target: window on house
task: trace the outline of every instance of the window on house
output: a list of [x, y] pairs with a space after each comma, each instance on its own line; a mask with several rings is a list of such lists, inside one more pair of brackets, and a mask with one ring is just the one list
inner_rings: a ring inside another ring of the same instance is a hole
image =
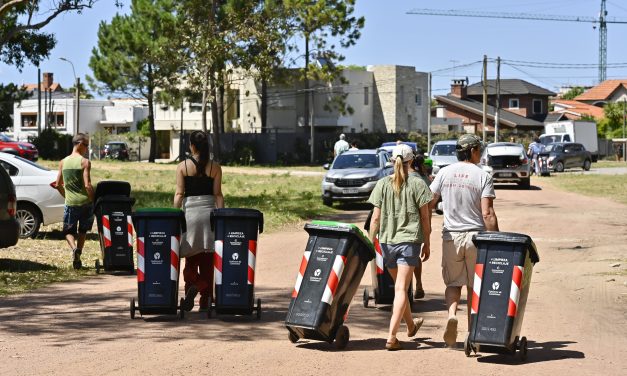
[[401, 103], [404, 103], [404, 87], [402, 84], [399, 89], [399, 99]]
[[369, 87], [364, 87], [364, 105], [369, 105]]
[[202, 111], [202, 104], [200, 103], [190, 103], [190, 112], [198, 112]]
[[541, 114], [543, 111], [542, 100], [538, 99], [533, 99], [533, 113], [536, 114]]
[[415, 101], [417, 106], [422, 106], [422, 88], [416, 88], [416, 94]]
[[37, 126], [37, 115], [35, 114], [29, 114], [27, 115], [23, 114], [21, 115], [22, 123], [22, 128], [36, 128]]
[[515, 109], [519, 108], [519, 99], [517, 98], [510, 98], [509, 101], [509, 108], [515, 108]]

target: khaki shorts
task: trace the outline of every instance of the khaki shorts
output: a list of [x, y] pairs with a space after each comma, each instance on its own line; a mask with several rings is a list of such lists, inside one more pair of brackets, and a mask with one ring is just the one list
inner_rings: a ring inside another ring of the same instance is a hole
[[477, 231], [469, 232], [452, 232], [443, 234], [442, 269], [442, 274], [445, 285], [449, 287], [473, 286], [474, 272], [476, 260], [477, 250], [472, 241], [473, 235], [477, 234]]

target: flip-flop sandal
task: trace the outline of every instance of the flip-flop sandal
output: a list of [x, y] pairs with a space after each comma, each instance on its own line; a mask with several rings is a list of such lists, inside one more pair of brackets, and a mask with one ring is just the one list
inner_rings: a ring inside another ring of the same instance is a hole
[[386, 342], [385, 348], [389, 351], [395, 351], [403, 349], [399, 341], [395, 338], [393, 342]]
[[410, 331], [407, 332], [408, 337], [412, 337], [416, 335], [417, 332], [423, 323], [424, 321], [425, 320], [421, 317], [422, 318], [414, 318], [413, 320], [414, 326], [415, 324], [414, 330]]
[[198, 289], [194, 286], [192, 285], [187, 292], [185, 297], [183, 300], [182, 309], [188, 312], [192, 310], [194, 306], [194, 302], [195, 298], [198, 293]]
[[457, 331], [457, 327], [458, 321], [456, 317], [452, 317], [448, 319], [445, 331], [443, 338], [447, 347], [453, 347], [456, 345]]

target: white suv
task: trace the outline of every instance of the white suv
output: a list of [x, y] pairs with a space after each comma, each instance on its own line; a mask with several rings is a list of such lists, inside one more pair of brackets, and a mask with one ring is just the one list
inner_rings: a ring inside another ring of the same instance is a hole
[[482, 155], [481, 161], [481, 165], [484, 170], [492, 174], [494, 183], [516, 183], [525, 189], [530, 189], [530, 175], [531, 167], [524, 148], [522, 144], [505, 142], [489, 144], [485, 149]]

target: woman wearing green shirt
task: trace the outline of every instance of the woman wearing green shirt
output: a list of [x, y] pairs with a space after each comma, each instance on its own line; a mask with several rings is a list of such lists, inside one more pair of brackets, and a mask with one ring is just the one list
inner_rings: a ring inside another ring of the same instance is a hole
[[369, 237], [373, 242], [377, 236], [384, 256], [384, 262], [395, 283], [395, 295], [386, 348], [390, 350], [398, 350], [402, 347], [396, 336], [402, 319], [407, 323], [407, 337], [413, 337], [423, 322], [422, 318], [413, 319], [406, 292], [412, 280], [414, 268], [420, 261], [421, 252], [423, 262], [429, 258], [430, 252], [430, 243], [429, 239], [431, 231], [428, 208], [428, 204], [432, 198], [430, 190], [423, 180], [409, 174], [409, 166], [414, 157], [412, 149], [408, 145], [400, 144], [393, 149], [394, 174], [378, 181], [368, 201], [374, 205]]

